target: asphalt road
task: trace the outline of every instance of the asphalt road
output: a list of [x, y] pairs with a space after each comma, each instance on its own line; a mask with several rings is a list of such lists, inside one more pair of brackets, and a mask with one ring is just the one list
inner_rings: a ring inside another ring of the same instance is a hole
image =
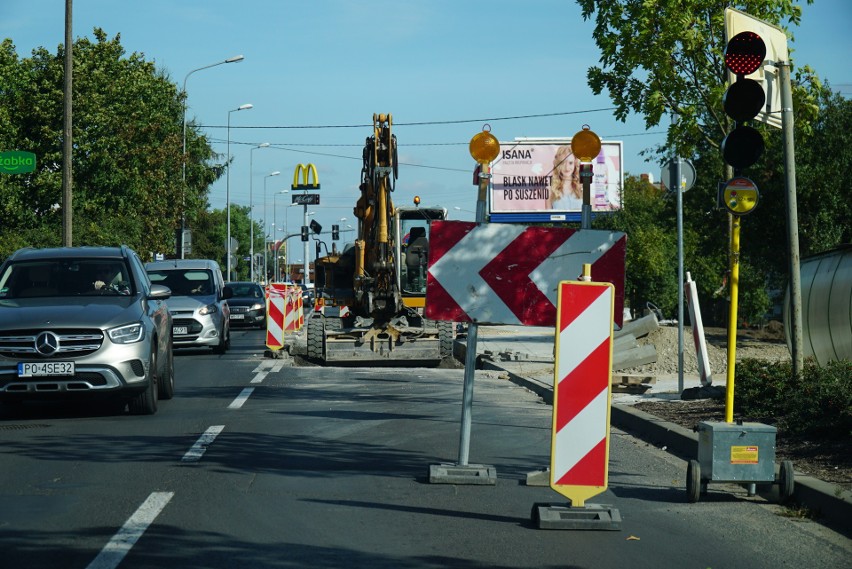
[[221, 357], [207, 351], [179, 352], [176, 358], [177, 395], [150, 418], [103, 412], [96, 406], [32, 405], [20, 412], [3, 410], [0, 420], [0, 567], [269, 568], [314, 567], [474, 568], [533, 567], [607, 568], [852, 567], [852, 547], [849, 540], [815, 523], [784, 516], [784, 509], [734, 486], [718, 488], [696, 505], [685, 502], [683, 461], [616, 430], [611, 435], [609, 490], [588, 502], [615, 506], [623, 519], [621, 531], [564, 531], [536, 529], [529, 516], [535, 502], [565, 502], [553, 489], [524, 485], [527, 473], [549, 465], [551, 408], [534, 394], [492, 374], [477, 374], [469, 461], [496, 467], [497, 486], [465, 486], [428, 483], [429, 465], [457, 461], [463, 370], [292, 367], [289, 360], [264, 359], [261, 331], [235, 332], [232, 351]]

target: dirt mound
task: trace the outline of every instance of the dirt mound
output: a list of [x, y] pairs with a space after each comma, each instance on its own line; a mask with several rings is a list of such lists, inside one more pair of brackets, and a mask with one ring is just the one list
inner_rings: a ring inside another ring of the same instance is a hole
[[[758, 330], [738, 330], [736, 337], [736, 360], [749, 359], [759, 359], [769, 361], [790, 361], [790, 354], [786, 344], [782, 325], [777, 323], [780, 327], [771, 326]], [[676, 325], [661, 325], [657, 330], [638, 340], [640, 344], [652, 344], [656, 348], [657, 362], [643, 366], [620, 371], [621, 373], [657, 375], [678, 374], [678, 329]], [[724, 378], [727, 373], [728, 356], [727, 352], [728, 338], [727, 330], [720, 328], [705, 328], [704, 333], [710, 364], [710, 370], [714, 377]], [[685, 374], [698, 376], [698, 362], [692, 328], [685, 326], [683, 332], [683, 362]]]

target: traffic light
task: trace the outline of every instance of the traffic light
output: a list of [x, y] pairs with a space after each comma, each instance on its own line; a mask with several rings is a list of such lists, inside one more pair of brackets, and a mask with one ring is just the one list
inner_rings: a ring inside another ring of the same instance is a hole
[[724, 57], [726, 67], [736, 76], [736, 81], [728, 88], [724, 98], [724, 110], [735, 122], [735, 127], [725, 138], [722, 143], [722, 150], [724, 161], [738, 170], [754, 165], [763, 153], [764, 143], [762, 136], [758, 131], [744, 123], [753, 119], [762, 109], [766, 100], [762, 85], [758, 82], [745, 76], [753, 73], [761, 67], [766, 56], [766, 45], [759, 35], [749, 30], [736, 34], [727, 44]]
[[334, 241], [339, 240], [339, 225], [333, 224], [332, 227], [332, 240]]
[[308, 226], [301, 226], [301, 241], [305, 242], [309, 241], [309, 235]]

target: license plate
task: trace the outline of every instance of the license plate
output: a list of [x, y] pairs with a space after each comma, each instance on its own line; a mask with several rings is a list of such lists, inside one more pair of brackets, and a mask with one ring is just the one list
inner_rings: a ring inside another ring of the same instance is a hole
[[74, 362], [29, 362], [25, 363], [18, 363], [18, 377], [25, 377], [60, 376], [67, 376], [74, 375], [75, 371], [75, 366]]
[[230, 316], [230, 319], [233, 320], [241, 320], [245, 319], [245, 315], [243, 314], [233, 314], [233, 312]]
[[173, 334], [176, 335], [186, 335], [190, 332], [188, 326], [174, 326], [173, 329]]

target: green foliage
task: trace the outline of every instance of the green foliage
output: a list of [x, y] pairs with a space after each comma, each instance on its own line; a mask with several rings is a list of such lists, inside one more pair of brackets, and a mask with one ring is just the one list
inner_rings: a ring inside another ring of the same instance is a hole
[[[73, 220], [72, 237], [74, 245], [105, 245], [128, 244], [142, 254], [173, 251], [175, 230], [180, 225], [181, 205], [185, 199], [190, 220], [206, 207], [207, 190], [217, 174], [205, 165], [214, 155], [208, 143], [190, 127], [187, 134], [188, 156], [186, 191], [182, 182], [182, 145], [183, 97], [175, 85], [140, 54], [126, 55], [118, 35], [110, 40], [103, 30], [95, 28], [94, 39], [80, 38], [74, 43], [72, 193]], [[62, 242], [62, 145], [64, 49], [61, 45], [55, 55], [42, 48], [34, 50], [31, 57], [19, 59], [9, 38], [0, 47], [0, 147], [33, 151], [37, 156], [37, 170], [30, 175], [0, 176], [0, 257], [22, 246], [57, 246]]]
[[[615, 116], [623, 122], [632, 112], [644, 116], [647, 129], [659, 125], [664, 116], [677, 117], [677, 121], [669, 129], [665, 150], [676, 149], [681, 156], [692, 155], [700, 141], [717, 147], [733, 124], [721, 109], [726, 77], [724, 65], [724, 9], [731, 4], [723, 0], [577, 0], [585, 19], [595, 18], [594, 40], [601, 52], [600, 65], [591, 67], [586, 76], [595, 95], [606, 91], [616, 107]], [[773, 24], [799, 24], [802, 9], [792, 0], [750, 0], [737, 5], [755, 17]], [[801, 89], [798, 95], [800, 102], [808, 98]]]
[[852, 432], [852, 363], [848, 360], [831, 362], [821, 369], [812, 359], [805, 362], [802, 376], [794, 376], [790, 362], [770, 363], [758, 360], [745, 360], [737, 364], [735, 390], [735, 413], [744, 418], [774, 425], [788, 433], [824, 436], [834, 438], [849, 437]]

